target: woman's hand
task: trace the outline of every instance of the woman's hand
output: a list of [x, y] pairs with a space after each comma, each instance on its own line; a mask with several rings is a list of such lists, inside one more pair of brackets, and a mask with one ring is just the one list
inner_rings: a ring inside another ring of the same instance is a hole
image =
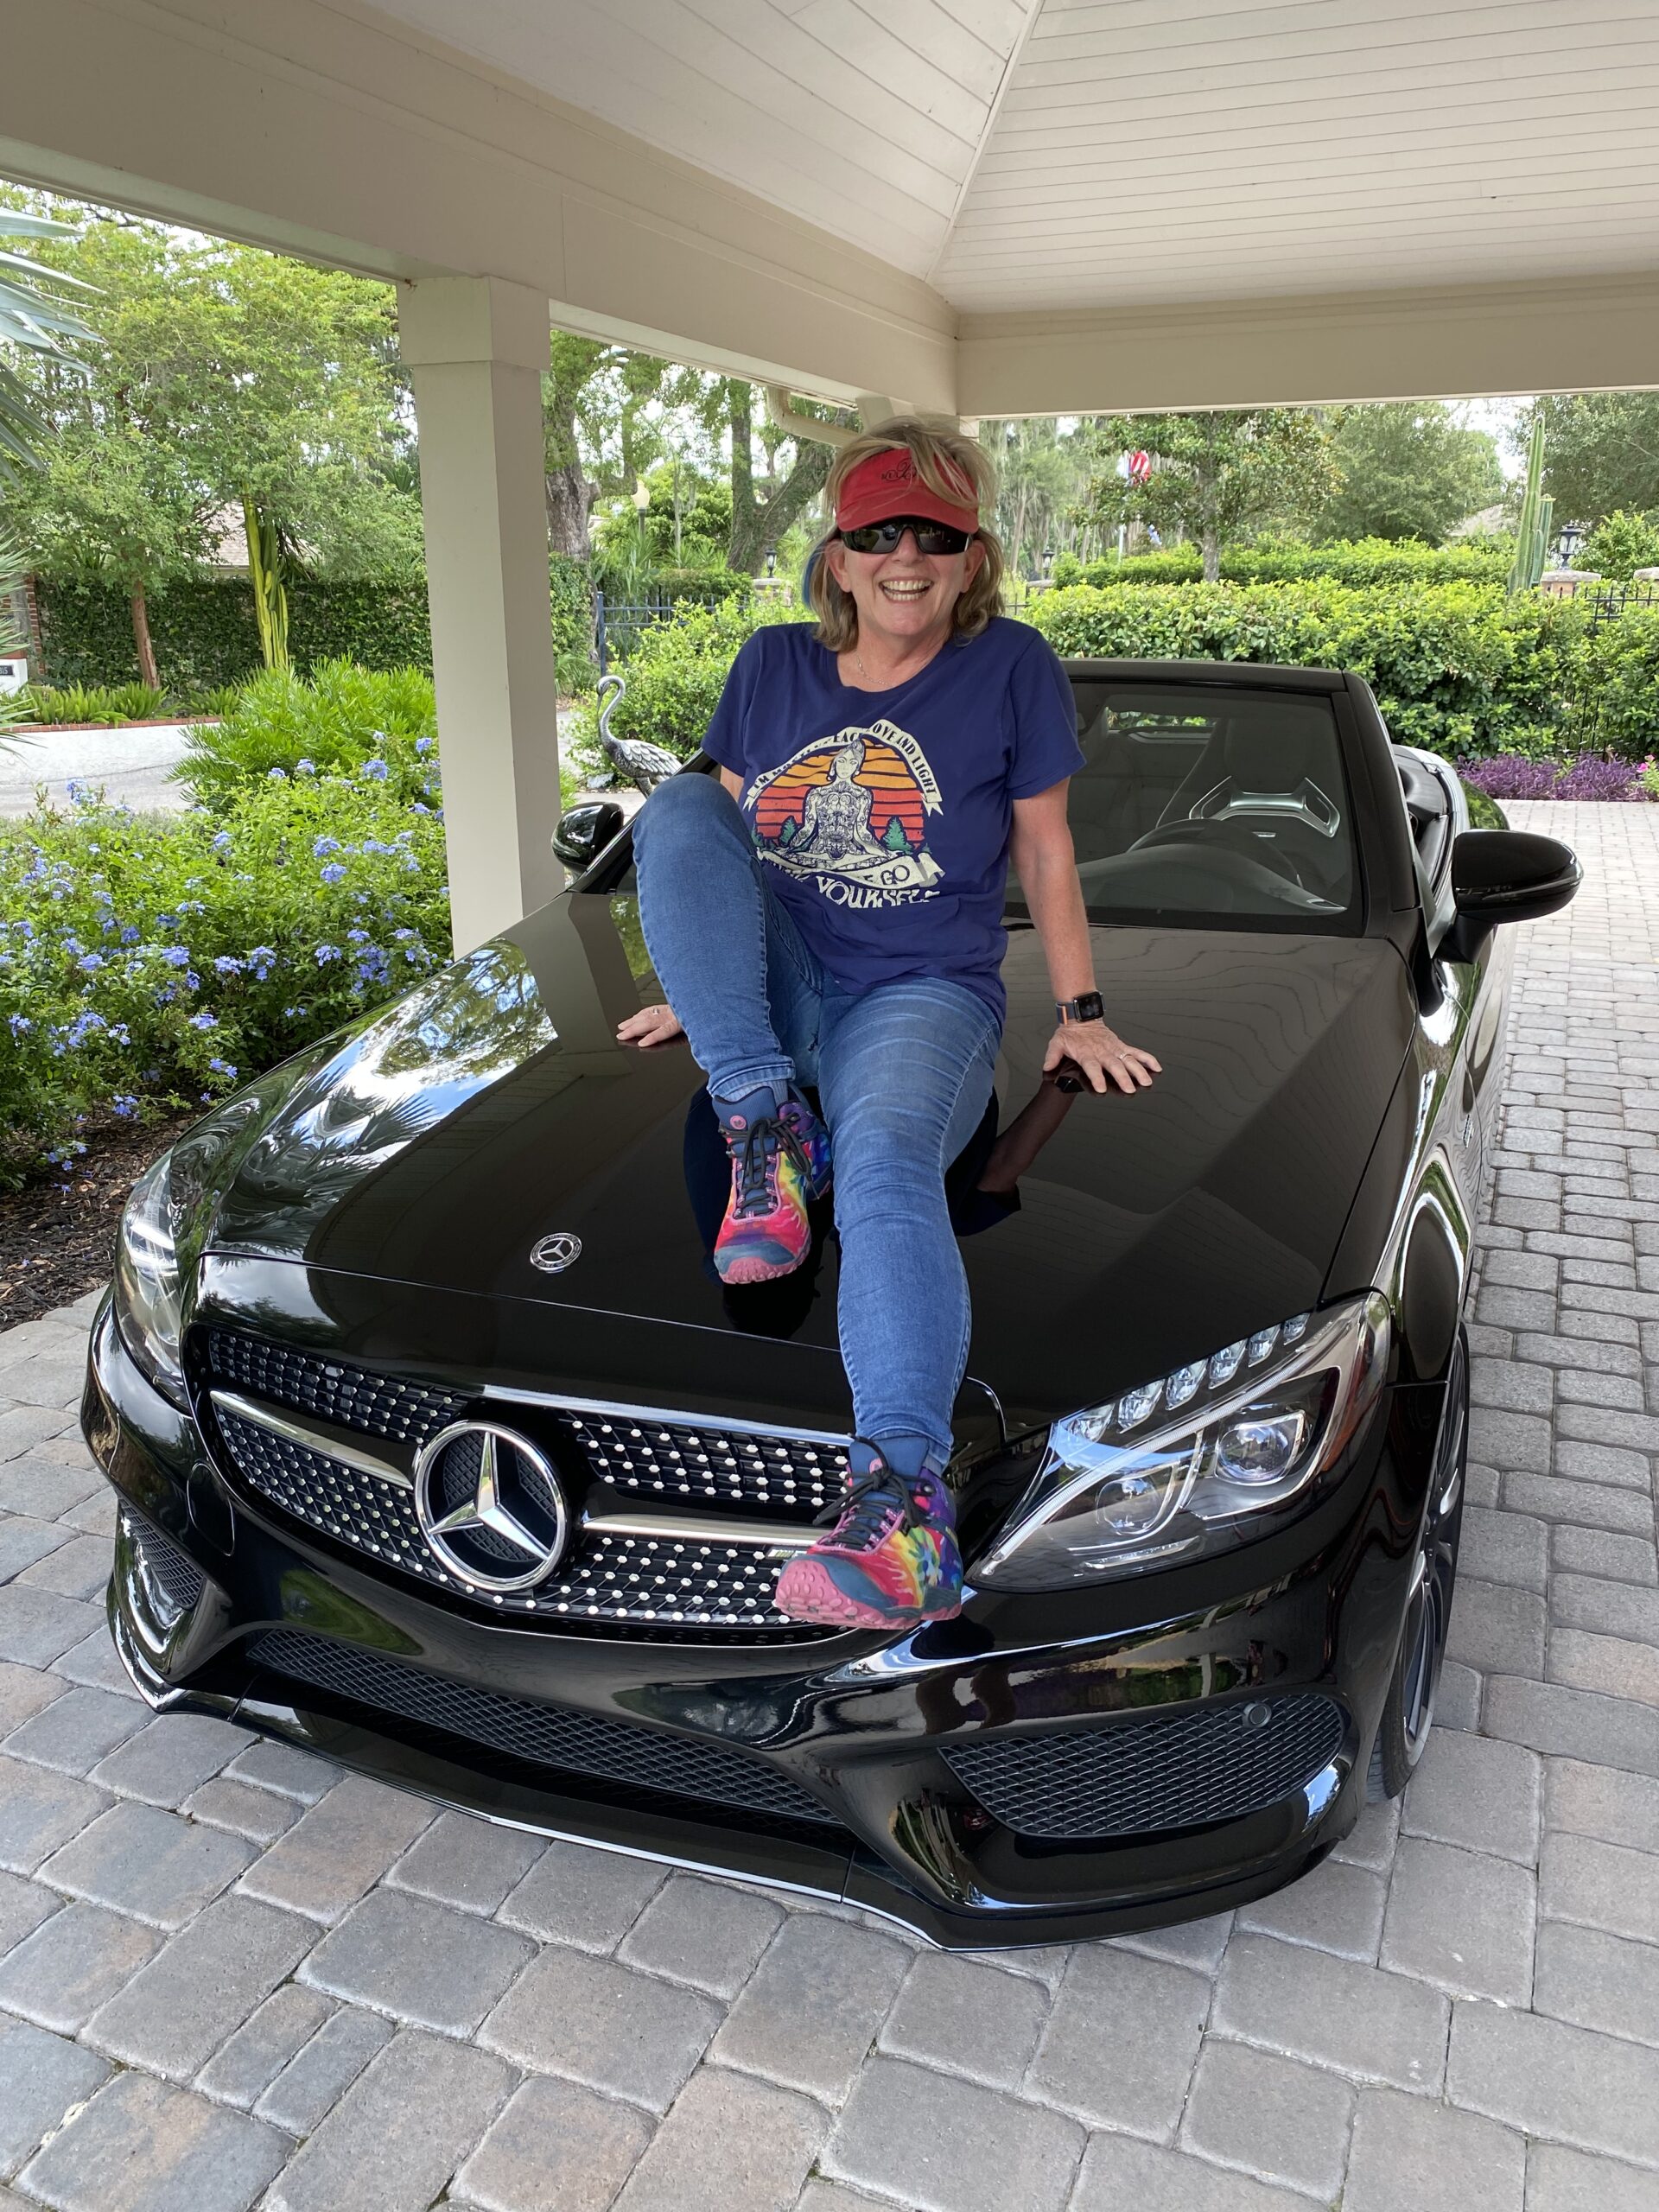
[[1154, 1073], [1161, 1072], [1161, 1064], [1150, 1052], [1127, 1045], [1103, 1020], [1062, 1023], [1054, 1032], [1045, 1055], [1044, 1068], [1046, 1074], [1068, 1058], [1086, 1075], [1095, 1091], [1103, 1093], [1114, 1085], [1125, 1093], [1150, 1086]]
[[646, 1007], [619, 1024], [616, 1034], [619, 1042], [649, 1048], [667, 1044], [684, 1035], [682, 1025], [666, 1003]]

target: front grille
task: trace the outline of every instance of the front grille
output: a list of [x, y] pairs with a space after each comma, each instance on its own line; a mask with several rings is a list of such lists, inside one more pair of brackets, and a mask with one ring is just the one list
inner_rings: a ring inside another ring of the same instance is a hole
[[[770, 1596], [782, 1558], [761, 1546], [687, 1541], [664, 1535], [589, 1532], [581, 1538], [559, 1573], [529, 1591], [476, 1599], [495, 1609], [570, 1626], [658, 1630], [715, 1629], [766, 1639], [782, 1635], [805, 1641], [827, 1633], [789, 1622], [772, 1607]], [[424, 1541], [411, 1492], [264, 1429], [220, 1406], [216, 1410], [217, 1424], [235, 1468], [259, 1494], [294, 1519], [457, 1597], [477, 1597], [448, 1573]]]
[[437, 1675], [351, 1645], [288, 1630], [262, 1634], [250, 1645], [249, 1658], [276, 1674], [474, 1746], [480, 1745], [537, 1768], [620, 1784], [629, 1791], [731, 1807], [774, 1818], [835, 1827], [836, 1817], [791, 1779], [762, 1762], [705, 1742], [641, 1728], [574, 1710], [543, 1705]]
[[947, 1764], [992, 1816], [1014, 1832], [1037, 1840], [1080, 1841], [1178, 1829], [1242, 1817], [1292, 1796], [1335, 1757], [1344, 1737], [1342, 1710], [1334, 1700], [1315, 1692], [1262, 1701], [1232, 1701], [1164, 1718], [1141, 1719], [1090, 1732], [1055, 1732], [959, 1744], [943, 1750]]
[[598, 1478], [622, 1491], [764, 1512], [769, 1517], [806, 1523], [841, 1493], [844, 1445], [832, 1440], [658, 1421], [646, 1416], [610, 1415], [563, 1407], [556, 1414], [556, 1425]]
[[219, 1328], [206, 1332], [207, 1358], [213, 1382], [366, 1434], [420, 1445], [460, 1418], [467, 1400], [454, 1394], [374, 1374], [319, 1356]]

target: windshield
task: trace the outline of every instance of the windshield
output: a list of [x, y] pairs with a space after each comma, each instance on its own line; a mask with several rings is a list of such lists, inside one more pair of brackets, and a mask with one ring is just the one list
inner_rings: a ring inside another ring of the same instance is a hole
[[[1075, 679], [1084, 766], [1070, 784], [1069, 818], [1090, 918], [1217, 927], [1352, 932], [1360, 927], [1357, 843], [1332, 702], [1328, 696], [1177, 683], [1139, 684]], [[1023, 912], [1023, 894], [1011, 874], [1009, 906]]]

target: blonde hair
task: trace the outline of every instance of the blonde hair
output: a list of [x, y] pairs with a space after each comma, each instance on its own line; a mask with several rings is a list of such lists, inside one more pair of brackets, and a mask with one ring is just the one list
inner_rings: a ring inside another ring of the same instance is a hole
[[[916, 475], [939, 497], [963, 505], [963, 481], [970, 486], [981, 513], [995, 512], [996, 481], [993, 464], [978, 443], [958, 432], [932, 426], [917, 418], [899, 418], [876, 425], [837, 452], [823, 494], [830, 525], [815, 547], [810, 563], [810, 602], [817, 618], [817, 639], [836, 653], [855, 647], [859, 632], [855, 601], [835, 580], [823, 554], [836, 537], [834, 518], [842, 489], [851, 473], [872, 456], [899, 447], [909, 450]], [[1005, 556], [994, 531], [982, 524], [976, 534], [985, 550], [979, 571], [957, 601], [953, 612], [953, 638], [963, 642], [978, 635], [1001, 610]]]

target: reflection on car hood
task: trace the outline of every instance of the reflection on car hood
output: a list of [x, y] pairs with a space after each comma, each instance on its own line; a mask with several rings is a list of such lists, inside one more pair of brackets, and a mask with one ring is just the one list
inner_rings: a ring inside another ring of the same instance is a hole
[[[1408, 1041], [1411, 1010], [1404, 965], [1388, 943], [1320, 937], [1123, 927], [1095, 931], [1098, 976], [1114, 1027], [1160, 1058], [1164, 1071], [1147, 1091], [1075, 1097], [1062, 1114], [1039, 1078], [1052, 1013], [1041, 949], [1029, 927], [1014, 930], [1005, 969], [1010, 1013], [995, 1086], [1005, 1132], [1034, 1097], [1044, 1140], [1017, 1179], [1017, 1200], [966, 1201], [957, 1212], [976, 1313], [969, 1372], [991, 1388], [1019, 1425], [1103, 1396], [1315, 1302]], [[346, 1274], [643, 1319], [709, 1332], [711, 1362], [766, 1359], [768, 1335], [834, 1351], [836, 1257], [830, 1238], [798, 1281], [745, 1294], [722, 1292], [706, 1255], [707, 1225], [720, 1217], [724, 1171], [695, 1066], [683, 1044], [646, 1053], [616, 1044], [616, 1023], [658, 989], [648, 976], [632, 900], [569, 895], [417, 988], [299, 1079], [245, 1157], [219, 1209], [211, 1244]], [[562, 1274], [538, 1272], [531, 1250], [556, 1231], [581, 1239], [581, 1252]]]

